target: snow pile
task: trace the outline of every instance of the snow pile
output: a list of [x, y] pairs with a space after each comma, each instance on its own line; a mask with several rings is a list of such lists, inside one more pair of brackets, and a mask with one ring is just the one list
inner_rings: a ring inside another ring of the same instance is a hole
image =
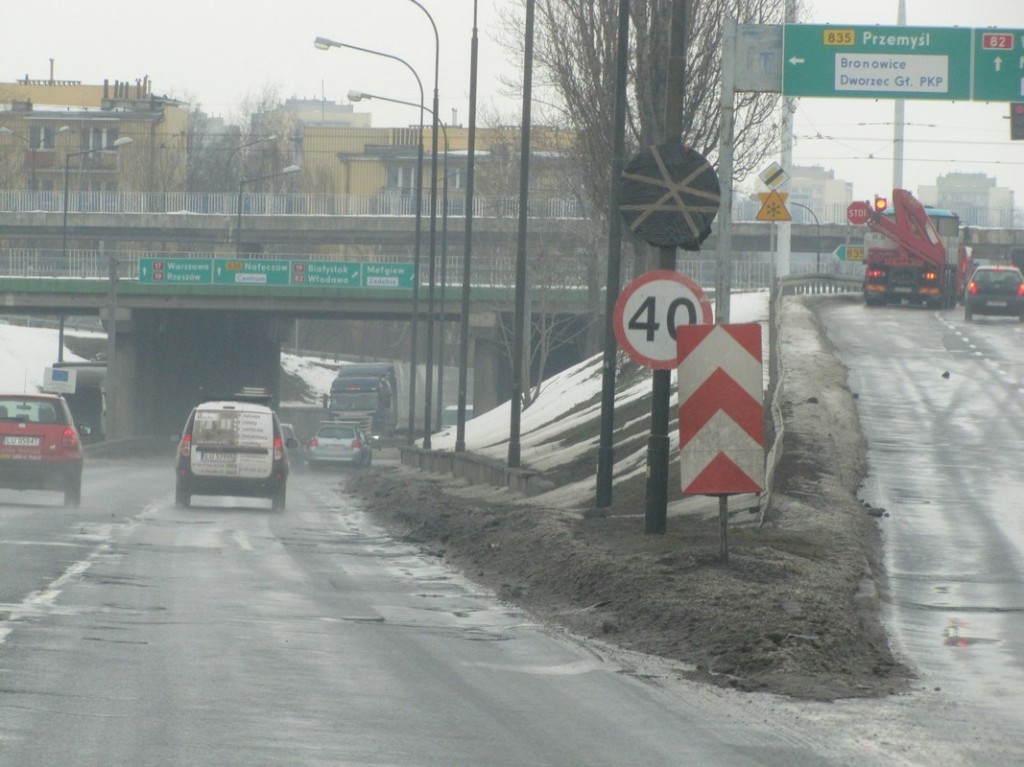
[[[284, 373], [295, 376], [305, 381], [310, 391], [316, 393], [323, 393], [330, 392], [332, 384], [337, 375], [339, 362], [325, 358], [308, 357], [282, 352], [281, 357], [281, 366]], [[320, 405], [319, 397], [315, 396], [312, 401], [287, 402], [280, 403], [287, 406]]]
[[[523, 465], [542, 470], [548, 470], [578, 458], [580, 454], [597, 449], [598, 437], [554, 450], [552, 446], [561, 435], [600, 418], [600, 400], [603, 355], [598, 354], [546, 380], [536, 401], [522, 411], [520, 423], [520, 455]], [[466, 422], [466, 451], [501, 460], [506, 459], [510, 428], [510, 405], [507, 401], [497, 407]], [[731, 323], [758, 322], [762, 324], [766, 379], [768, 348], [767, 341], [768, 291], [733, 294], [731, 298]], [[616, 481], [646, 470], [646, 447], [631, 455], [618, 457], [615, 471]], [[649, 375], [625, 391], [620, 391], [616, 400], [617, 408], [650, 394], [651, 382]], [[455, 450], [456, 428], [451, 427], [431, 436], [431, 448], [435, 450]], [[568, 485], [560, 490], [571, 495], [579, 489]], [[629, 423], [616, 423], [616, 429], [627, 427]], [[592, 403], [584, 408], [578, 405], [588, 402]], [[592, 485], [594, 480], [588, 479], [585, 484]]]
[[[0, 391], [7, 393], [35, 393], [40, 392], [44, 377], [44, 369], [53, 365], [58, 358], [58, 343], [59, 333], [57, 329], [14, 325], [0, 322]], [[67, 362], [85, 361], [81, 358], [65, 348], [63, 358]], [[75, 331], [76, 335], [98, 336], [103, 334]]]

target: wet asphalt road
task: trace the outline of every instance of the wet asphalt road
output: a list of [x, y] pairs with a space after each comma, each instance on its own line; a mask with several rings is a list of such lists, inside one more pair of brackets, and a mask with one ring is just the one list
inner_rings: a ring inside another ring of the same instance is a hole
[[63, 509], [58, 494], [0, 492], [0, 765], [455, 765], [786, 765], [1015, 765], [1024, 763], [1021, 614], [1024, 523], [1021, 519], [1022, 336], [1017, 323], [963, 325], [955, 313], [878, 309], [866, 328], [859, 304], [838, 304], [825, 323], [850, 371], [870, 449], [871, 469], [864, 499], [889, 514], [881, 519], [891, 583], [885, 614], [896, 645], [922, 678], [913, 695], [815, 705], [710, 688], [681, 680], [673, 665], [584, 642], [544, 627], [422, 552], [386, 536], [345, 492], [346, 473], [293, 475], [287, 512], [272, 512], [266, 502], [199, 498], [194, 509], [175, 509], [170, 460], [91, 460], [86, 468], [82, 509]]
[[847, 763], [842, 754], [862, 748], [853, 738], [810, 737], [791, 721], [768, 717], [769, 708], [738, 695], [680, 682], [668, 665], [595, 647], [545, 629], [410, 546], [394, 541], [372, 526], [344, 491], [345, 473], [294, 475], [286, 513], [272, 512], [263, 501], [198, 498], [190, 510], [173, 507], [173, 473], [166, 461], [99, 461], [88, 464], [82, 509], [65, 510], [56, 494], [0, 492], [0, 764], [63, 767], [82, 765], [603, 765], [826, 765]]
[[962, 309], [935, 311], [902, 307], [868, 309], [858, 304], [844, 304], [824, 313], [826, 329], [851, 373], [850, 388], [856, 394], [860, 422], [869, 445], [869, 476], [861, 497], [880, 513], [889, 583], [885, 615], [894, 645], [929, 687], [943, 690], [949, 699], [997, 733], [1024, 733], [1024, 352], [1024, 324], [1012, 319], [978, 317], [974, 323], [964, 323]]

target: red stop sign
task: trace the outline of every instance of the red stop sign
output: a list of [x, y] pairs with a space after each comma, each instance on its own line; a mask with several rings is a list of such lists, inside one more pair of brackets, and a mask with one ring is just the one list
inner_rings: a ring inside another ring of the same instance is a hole
[[870, 207], [867, 202], [861, 201], [854, 201], [847, 207], [847, 217], [849, 222], [853, 224], [865, 224], [869, 221]]

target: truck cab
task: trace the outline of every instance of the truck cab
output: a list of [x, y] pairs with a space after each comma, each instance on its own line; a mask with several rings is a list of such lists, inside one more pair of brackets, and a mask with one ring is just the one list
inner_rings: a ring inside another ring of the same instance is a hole
[[332, 383], [328, 406], [332, 420], [351, 422], [358, 424], [366, 434], [378, 437], [392, 434], [396, 425], [393, 393], [386, 376], [374, 376], [340, 376]]

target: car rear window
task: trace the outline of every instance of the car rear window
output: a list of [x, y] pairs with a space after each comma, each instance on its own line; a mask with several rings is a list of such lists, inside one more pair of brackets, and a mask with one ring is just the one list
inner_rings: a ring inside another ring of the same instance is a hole
[[240, 410], [226, 407], [221, 409], [198, 409], [195, 415], [192, 433], [193, 444], [206, 446], [223, 447], [262, 448], [273, 443], [273, 424], [271, 411], [262, 411]]
[[1019, 272], [1012, 270], [978, 270], [974, 277], [975, 281], [982, 284], [993, 285], [1018, 285], [1021, 281], [1021, 276]]
[[47, 424], [64, 424], [64, 417], [62, 409], [57, 402], [28, 398], [1, 398], [0, 403], [0, 420]]
[[356, 435], [354, 428], [348, 427], [322, 427], [317, 434], [318, 438], [333, 439], [354, 439]]

